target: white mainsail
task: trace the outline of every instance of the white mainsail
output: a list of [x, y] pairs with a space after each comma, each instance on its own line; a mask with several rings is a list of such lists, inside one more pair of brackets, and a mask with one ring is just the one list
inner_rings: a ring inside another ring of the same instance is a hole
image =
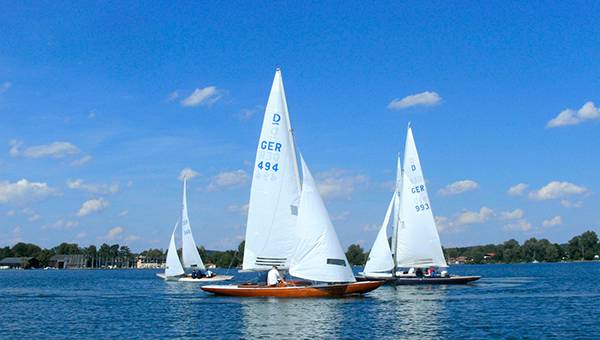
[[183, 265], [187, 268], [192, 268], [196, 269], [205, 270], [205, 267], [199, 254], [192, 232], [188, 216], [187, 203], [186, 184], [186, 180], [184, 177], [183, 184], [183, 191], [182, 214], [182, 249]]
[[179, 276], [184, 274], [184, 270], [179, 259], [175, 242], [175, 234], [177, 227], [177, 223], [176, 223], [172, 233], [167, 253], [166, 260], [165, 277], [172, 277]]
[[419, 158], [411, 128], [409, 127], [407, 133], [404, 155], [404, 168], [402, 174], [402, 191], [400, 197], [400, 221], [397, 232], [397, 241], [395, 253], [397, 267], [424, 267], [428, 266], [441, 267], [447, 267], [433, 215]]
[[298, 202], [300, 194], [300, 184], [297, 159], [281, 73], [279, 68], [275, 74], [265, 112], [257, 150], [252, 182], [246, 231], [243, 265], [243, 270], [269, 270], [273, 265], [284, 269], [288, 268], [290, 259], [296, 244], [294, 236], [298, 211]]
[[375, 273], [390, 272], [394, 268], [394, 264], [390, 247], [387, 237], [387, 231], [390, 221], [390, 217], [394, 208], [394, 204], [397, 200], [395, 191], [390, 202], [382, 225], [378, 233], [374, 243], [369, 253], [369, 256], [364, 268], [364, 273]]
[[312, 281], [329, 282], [355, 282], [354, 276], [334, 229], [327, 211], [311, 174], [302, 157], [301, 158], [303, 179], [301, 196], [298, 211], [298, 217], [295, 235], [297, 242], [296, 250], [292, 257], [289, 269], [290, 275]]

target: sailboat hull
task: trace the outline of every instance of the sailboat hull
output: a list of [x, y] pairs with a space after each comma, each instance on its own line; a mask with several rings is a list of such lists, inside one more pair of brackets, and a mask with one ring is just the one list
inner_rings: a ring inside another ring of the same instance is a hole
[[229, 275], [215, 275], [217, 276], [209, 277], [197, 278], [193, 278], [189, 276], [182, 277], [178, 279], [179, 282], [183, 282], [204, 283], [224, 281], [225, 281], [233, 279], [233, 276]]
[[391, 284], [398, 285], [420, 285], [443, 284], [466, 284], [480, 279], [480, 276], [454, 276], [450, 277], [420, 277], [422, 278], [414, 277], [399, 277], [394, 280], [390, 281]]
[[242, 297], [267, 297], [290, 298], [315, 298], [340, 297], [363, 294], [371, 291], [381, 286], [385, 282], [379, 281], [367, 281], [361, 282], [317, 285], [313, 286], [309, 284], [300, 284], [274, 287], [251, 284], [233, 285], [212, 285], [200, 287], [203, 290], [218, 295]]

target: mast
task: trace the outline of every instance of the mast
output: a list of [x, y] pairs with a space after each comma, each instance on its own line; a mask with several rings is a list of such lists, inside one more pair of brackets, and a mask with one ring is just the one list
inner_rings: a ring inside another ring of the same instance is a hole
[[397, 158], [397, 171], [395, 191], [394, 212], [393, 228], [392, 245], [392, 254], [394, 265], [392, 273], [392, 277], [396, 277], [397, 265], [397, 250], [398, 226], [401, 222], [400, 220], [401, 194], [400, 194], [402, 186], [402, 169], [400, 157], [400, 153], [398, 153]]

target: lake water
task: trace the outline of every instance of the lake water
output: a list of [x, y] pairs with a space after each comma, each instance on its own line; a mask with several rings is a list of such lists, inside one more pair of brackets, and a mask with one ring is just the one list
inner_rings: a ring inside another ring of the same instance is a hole
[[[554, 264], [484, 265], [453, 266], [451, 273], [484, 276], [478, 283], [462, 286], [402, 286], [397, 288], [385, 286], [362, 297], [335, 299], [317, 299], [229, 298], [212, 296], [201, 291], [197, 284], [165, 282], [155, 277], [155, 271], [143, 270], [0, 271], [0, 338], [170, 338], [174, 337], [233, 338], [386, 338], [497, 338], [501, 337], [558, 338], [600, 338], [600, 263]], [[240, 280], [251, 280], [255, 273], [236, 274]]]

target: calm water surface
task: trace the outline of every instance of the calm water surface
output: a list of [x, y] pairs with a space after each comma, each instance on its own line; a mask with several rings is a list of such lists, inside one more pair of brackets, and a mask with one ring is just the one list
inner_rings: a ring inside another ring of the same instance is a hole
[[[197, 284], [165, 282], [155, 277], [155, 271], [145, 270], [0, 271], [0, 338], [27, 338], [257, 338], [261, 337], [278, 338], [484, 338], [524, 337], [533, 338], [599, 338], [600, 331], [600, 263], [574, 263], [570, 264], [541, 264], [452, 266], [452, 273], [484, 275], [478, 283], [464, 286], [405, 286], [396, 288], [385, 286], [363, 297], [336, 299], [249, 299], [216, 297], [203, 293]], [[236, 275], [241, 280], [252, 280], [256, 275], [245, 273]]]

